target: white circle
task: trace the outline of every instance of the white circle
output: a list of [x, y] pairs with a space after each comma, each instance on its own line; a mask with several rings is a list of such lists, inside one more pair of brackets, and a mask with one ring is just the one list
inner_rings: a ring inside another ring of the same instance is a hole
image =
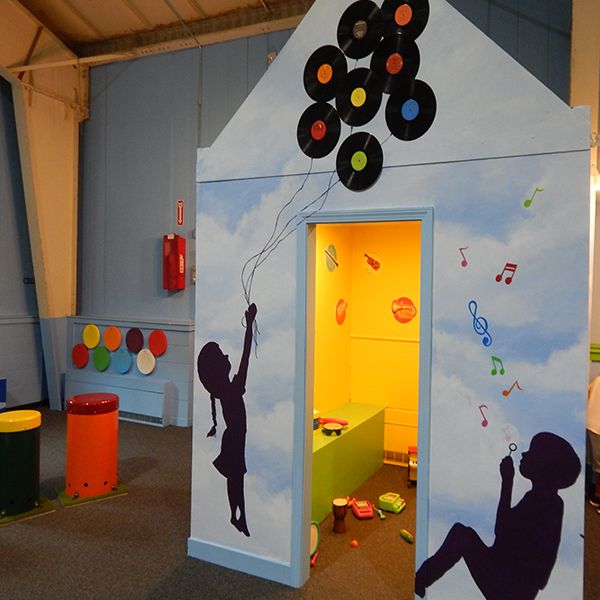
[[150, 374], [154, 369], [156, 365], [156, 360], [154, 356], [150, 350], [145, 348], [138, 353], [136, 361], [138, 370], [144, 375]]

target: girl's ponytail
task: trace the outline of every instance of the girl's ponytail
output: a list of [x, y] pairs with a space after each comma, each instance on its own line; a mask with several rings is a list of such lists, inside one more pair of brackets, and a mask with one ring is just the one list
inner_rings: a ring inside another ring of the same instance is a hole
[[216, 419], [216, 413], [215, 398], [212, 393], [210, 395], [211, 405], [211, 409], [213, 425], [209, 432], [207, 433], [207, 437], [210, 437], [215, 436], [216, 432], [216, 428], [217, 424]]

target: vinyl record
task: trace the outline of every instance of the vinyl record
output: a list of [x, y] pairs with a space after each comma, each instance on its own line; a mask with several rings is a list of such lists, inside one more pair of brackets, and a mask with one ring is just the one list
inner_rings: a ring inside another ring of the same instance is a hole
[[381, 104], [382, 92], [382, 82], [373, 70], [362, 67], [350, 71], [339, 85], [336, 95], [336, 108], [341, 119], [349, 125], [354, 126], [364, 125], [375, 116]]
[[372, 52], [380, 41], [383, 30], [382, 14], [378, 6], [370, 0], [358, 0], [349, 6], [343, 13], [338, 25], [337, 34], [338, 45], [347, 57], [356, 59], [363, 58]]
[[376, 138], [367, 132], [358, 132], [349, 136], [341, 145], [337, 155], [336, 164], [336, 169], [341, 182], [349, 189], [355, 191], [365, 190], [376, 182], [382, 170], [383, 158], [383, 152], [380, 144]]
[[384, 92], [389, 94], [398, 88], [402, 83], [415, 78], [420, 64], [420, 54], [417, 45], [413, 39], [403, 34], [399, 33], [384, 38], [376, 48], [371, 58], [371, 68], [380, 78]]
[[297, 137], [298, 143], [302, 151], [308, 156], [312, 158], [321, 158], [327, 155], [335, 148], [340, 136], [341, 126], [339, 117], [336, 111], [330, 104], [323, 102], [318, 102], [308, 107], [300, 117], [297, 129]]
[[325, 102], [334, 98], [339, 81], [347, 74], [347, 63], [346, 58], [341, 50], [335, 46], [331, 45], [327, 45], [319, 48], [310, 56], [305, 66], [303, 79], [306, 92], [313, 100]]
[[381, 10], [383, 21], [383, 35], [386, 36], [399, 32], [409, 36], [414, 40], [421, 34], [427, 23], [429, 16], [429, 5], [428, 0], [385, 0], [382, 5]]
[[413, 80], [406, 83], [390, 95], [386, 107], [385, 114], [386, 122], [390, 131], [396, 138], [407, 141], [416, 139], [423, 135], [430, 127], [435, 117], [436, 111], [436, 100], [433, 90], [424, 82], [420, 80]]

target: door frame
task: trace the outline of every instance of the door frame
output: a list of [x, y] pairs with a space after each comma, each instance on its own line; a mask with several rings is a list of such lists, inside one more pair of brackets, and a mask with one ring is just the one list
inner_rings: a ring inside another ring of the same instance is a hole
[[297, 252], [296, 321], [293, 454], [292, 463], [292, 517], [291, 580], [294, 587], [301, 587], [309, 578], [309, 526], [311, 518], [312, 478], [312, 435], [313, 407], [306, 402], [307, 379], [307, 357], [312, 355], [312, 339], [308, 340], [308, 312], [309, 286], [315, 283], [308, 281], [309, 270], [308, 266], [315, 257], [314, 242], [309, 242], [309, 237], [315, 235], [315, 226], [319, 224], [336, 224], [417, 221], [421, 221], [421, 252], [419, 380], [418, 409], [419, 482], [417, 488], [416, 534], [415, 565], [421, 564], [427, 556], [428, 524], [430, 405], [431, 379], [433, 262], [433, 207], [326, 211], [306, 214], [297, 229]]

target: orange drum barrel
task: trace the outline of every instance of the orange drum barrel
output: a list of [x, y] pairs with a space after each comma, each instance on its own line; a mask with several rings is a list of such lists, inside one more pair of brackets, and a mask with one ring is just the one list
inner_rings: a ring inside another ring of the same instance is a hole
[[117, 472], [118, 442], [118, 415], [119, 397], [114, 393], [88, 393], [71, 396], [67, 401], [66, 479], [65, 486], [65, 494], [72, 498], [86, 498], [104, 495], [117, 488], [118, 483]]

